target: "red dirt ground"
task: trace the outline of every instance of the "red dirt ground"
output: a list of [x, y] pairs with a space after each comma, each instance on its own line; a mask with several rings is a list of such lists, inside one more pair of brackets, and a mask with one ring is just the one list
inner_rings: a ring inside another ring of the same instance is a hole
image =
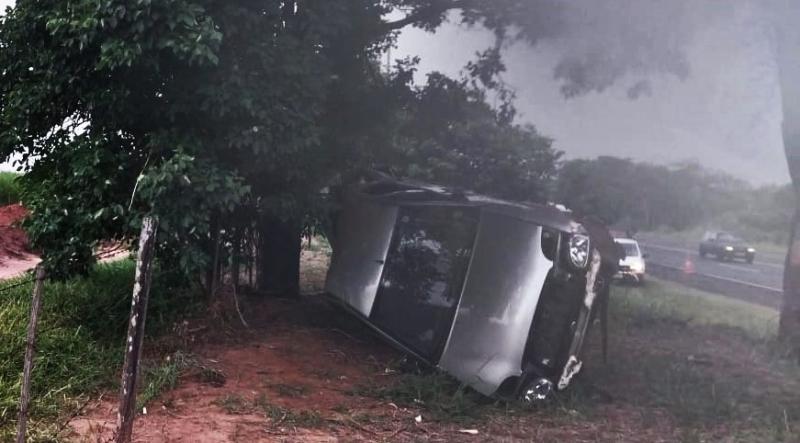
[[14, 204], [0, 207], [0, 280], [17, 276], [34, 267], [39, 261], [38, 257], [29, 251], [27, 236], [23, 230], [19, 227], [19, 223], [27, 216], [28, 212], [25, 208], [18, 204]]
[[19, 223], [27, 216], [28, 212], [25, 208], [18, 204], [14, 204], [0, 207], [0, 262], [7, 257], [20, 258], [29, 253], [28, 248], [28, 241], [25, 232], [19, 227]]
[[[206, 365], [224, 373], [226, 381], [222, 386], [203, 381], [196, 375], [182, 378], [178, 387], [150, 403], [147, 413], [136, 418], [134, 442], [243, 442], [460, 441], [616, 441], [670, 441], [670, 419], [665, 416], [650, 417], [646, 428], [639, 414], [628, 408], [608, 405], [603, 421], [575, 423], [570, 417], [538, 416], [533, 420], [511, 415], [464, 423], [443, 423], [430, 420], [423, 408], [403, 407], [390, 402], [355, 394], [357, 388], [387, 386], [397, 380], [395, 372], [387, 369], [402, 357], [362, 327], [349, 322], [346, 315], [309, 296], [299, 301], [273, 299], [251, 302], [246, 312], [257, 313], [247, 321], [258, 326], [246, 332], [239, 328], [228, 331], [226, 339], [210, 338], [211, 342], [196, 346], [194, 354]], [[106, 442], [112, 437], [116, 411], [115, 392], [87, 407], [85, 413], [71, 422], [71, 442]], [[271, 417], [260, 405], [265, 399], [268, 404], [299, 414], [311, 412], [319, 419], [313, 424], [292, 422], [292, 418]], [[642, 429], [633, 440], [626, 435], [629, 428]], [[466, 434], [464, 430], [476, 430], [478, 435]]]
[[[622, 324], [611, 323], [612, 345], [608, 364], [601, 363], [597, 334], [590, 333], [584, 373], [570, 390], [551, 407], [531, 410], [493, 406], [475, 418], [436, 420], [422, 404], [380, 399], [375, 389], [395, 385], [402, 377], [392, 370], [403, 356], [386, 345], [365, 327], [315, 295], [290, 300], [244, 294], [240, 299], [250, 329], [243, 329], [225, 301], [228, 321], [216, 326], [208, 320], [185, 322], [176, 337], [167, 337], [179, 345], [152, 342], [145, 351], [158, 359], [178, 349], [196, 358], [200, 368], [211, 368], [224, 374], [224, 383], [196, 369], [188, 370], [175, 388], [147, 404], [147, 414], [138, 416], [134, 430], [134, 442], [354, 442], [369, 441], [410, 442], [423, 441], [446, 442], [605, 442], [750, 441], [772, 428], [759, 426], [757, 419], [768, 407], [782, 411], [779, 424], [788, 431], [800, 426], [795, 417], [800, 416], [800, 387], [794, 374], [771, 364], [768, 352], [728, 330], [701, 326], [688, 328], [679, 322], [636, 317]], [[111, 391], [90, 403], [69, 425], [68, 442], [109, 442], [115, 425], [117, 392]], [[311, 294], [320, 292], [327, 263], [323, 254], [304, 254], [304, 289]], [[732, 398], [737, 409], [710, 410], [728, 403], [705, 401], [706, 397]], [[778, 441], [767, 434], [757, 441]], [[790, 435], [780, 441], [799, 441]], [[735, 437], [752, 429], [757, 433]]]

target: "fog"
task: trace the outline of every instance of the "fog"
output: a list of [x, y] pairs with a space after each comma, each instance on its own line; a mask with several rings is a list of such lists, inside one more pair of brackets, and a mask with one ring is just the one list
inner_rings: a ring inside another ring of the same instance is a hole
[[[696, 161], [758, 184], [787, 182], [789, 178], [781, 131], [782, 105], [777, 49], [783, 27], [790, 31], [799, 14], [779, 2], [737, 0], [724, 2], [611, 0], [602, 2], [587, 1], [559, 3], [540, 1], [543, 14], [550, 14], [558, 27], [544, 29], [532, 48], [526, 43], [507, 46], [505, 53], [508, 70], [504, 79], [517, 91], [521, 121], [532, 123], [543, 133], [555, 139], [555, 146], [569, 158], [613, 155], [662, 163]], [[484, 30], [464, 28], [452, 22], [434, 35], [413, 28], [402, 33], [395, 57], [417, 54], [422, 58], [420, 73], [438, 69], [455, 76], [475, 52], [493, 45], [493, 36]], [[789, 35], [786, 53], [797, 52]]]
[[[508, 70], [504, 79], [517, 91], [521, 122], [533, 123], [542, 133], [555, 139], [555, 146], [569, 158], [613, 155], [667, 164], [692, 160], [759, 184], [789, 181], [781, 131], [782, 111], [779, 58], [783, 66], [784, 80], [800, 78], [800, 69], [790, 54], [799, 53], [800, 42], [793, 25], [800, 22], [800, 6], [790, 0], [731, 0], [723, 2], [699, 2], [691, 0], [619, 0], [560, 2], [552, 0], [531, 0], [541, 13], [528, 19], [535, 31], [520, 37], [527, 41], [506, 46], [505, 53]], [[403, 31], [393, 59], [415, 54], [422, 57], [420, 76], [435, 69], [456, 76], [475, 52], [493, 45], [493, 36], [484, 30], [464, 28], [453, 21], [434, 35], [414, 28]], [[795, 102], [800, 110], [800, 86], [785, 80], [784, 91], [790, 116]], [[13, 4], [13, 0], [0, 0], [0, 9]], [[789, 139], [800, 131], [787, 126]], [[0, 169], [9, 169], [9, 164], [0, 164]]]

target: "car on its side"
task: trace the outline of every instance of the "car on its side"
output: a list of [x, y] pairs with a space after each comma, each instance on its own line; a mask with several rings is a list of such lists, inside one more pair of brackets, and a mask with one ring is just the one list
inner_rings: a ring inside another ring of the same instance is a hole
[[756, 250], [743, 240], [727, 232], [721, 231], [708, 231], [704, 236], [699, 246], [699, 255], [703, 258], [707, 256], [715, 256], [718, 260], [725, 261], [731, 261], [737, 258], [743, 259], [748, 263], [753, 263], [755, 256]]
[[595, 300], [607, 287], [603, 262], [613, 256], [615, 266], [620, 257], [607, 230], [553, 207], [505, 201], [436, 185], [381, 179], [347, 186], [337, 191], [339, 207], [331, 238], [333, 253], [325, 287], [330, 299], [364, 321], [391, 343], [427, 365], [441, 369], [482, 394], [505, 399], [519, 399], [529, 402], [545, 399], [552, 391], [565, 389], [580, 370], [584, 338], [595, 312]]
[[647, 254], [643, 253], [637, 241], [631, 238], [615, 238], [614, 241], [624, 250], [625, 256], [619, 263], [619, 269], [616, 278], [625, 281], [631, 281], [638, 284], [644, 284], [646, 272], [646, 262]]

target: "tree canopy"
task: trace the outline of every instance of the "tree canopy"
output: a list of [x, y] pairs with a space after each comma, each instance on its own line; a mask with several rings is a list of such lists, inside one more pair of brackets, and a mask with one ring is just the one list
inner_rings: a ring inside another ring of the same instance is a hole
[[[71, 2], [19, 0], [0, 23], [0, 159], [19, 153], [30, 165], [26, 201], [32, 212], [26, 228], [54, 276], [82, 272], [92, 261], [92, 248], [99, 240], [132, 237], [144, 213], [154, 213], [161, 219], [160, 254], [188, 273], [209, 267], [215, 242], [229, 244], [243, 231], [313, 221], [325, 207], [319, 191], [367, 167], [383, 167], [400, 176], [430, 179], [456, 186], [469, 186], [495, 195], [530, 200], [541, 199], [559, 155], [532, 127], [515, 125], [511, 94], [496, 77], [504, 69], [496, 47], [478, 55], [461, 80], [433, 73], [424, 86], [413, 83], [414, 61], [399, 62], [391, 73], [382, 71], [379, 59], [404, 25], [435, 29], [453, 8], [461, 8], [463, 21], [486, 24], [501, 38], [511, 22], [497, 12], [513, 13], [518, 3], [507, 1], [490, 8], [468, 1], [340, 1], [80, 0]], [[502, 100], [496, 109], [486, 103], [487, 90]], [[393, 21], [386, 16], [392, 10], [405, 11], [406, 17]]]

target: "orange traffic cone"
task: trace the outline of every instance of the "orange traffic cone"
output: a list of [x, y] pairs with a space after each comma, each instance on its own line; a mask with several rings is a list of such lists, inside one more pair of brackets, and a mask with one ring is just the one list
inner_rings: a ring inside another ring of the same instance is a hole
[[690, 254], [687, 254], [686, 259], [683, 266], [683, 272], [686, 274], [694, 274], [695, 272], [695, 267]]

